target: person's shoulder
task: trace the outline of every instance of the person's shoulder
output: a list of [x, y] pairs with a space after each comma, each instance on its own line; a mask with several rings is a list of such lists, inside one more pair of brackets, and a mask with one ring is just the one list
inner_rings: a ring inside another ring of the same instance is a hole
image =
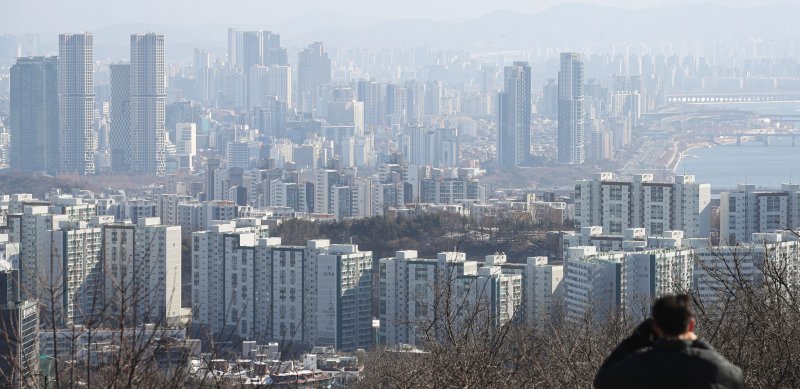
[[[743, 376], [741, 368], [740, 368], [728, 360], [721, 354], [712, 348], [692, 348], [693, 353], [701, 360], [705, 363], [705, 369], [712, 369], [720, 380], [732, 383], [741, 382]], [[735, 388], [739, 386], [731, 386]]]

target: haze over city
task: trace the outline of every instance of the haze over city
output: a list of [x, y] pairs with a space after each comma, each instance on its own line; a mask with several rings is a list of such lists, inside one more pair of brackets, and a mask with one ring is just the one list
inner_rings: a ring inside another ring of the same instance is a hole
[[800, 186], [796, 167], [800, 164], [800, 3], [747, 0], [422, 1], [302, 0], [291, 2], [230, 0], [0, 1], [0, 236], [0, 388], [435, 388], [800, 387]]

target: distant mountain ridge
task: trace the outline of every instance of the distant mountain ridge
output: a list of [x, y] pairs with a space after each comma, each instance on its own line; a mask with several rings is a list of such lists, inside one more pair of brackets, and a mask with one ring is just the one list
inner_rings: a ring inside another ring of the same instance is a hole
[[[692, 44], [696, 41], [759, 39], [774, 41], [800, 41], [800, 24], [795, 20], [800, 13], [800, 4], [776, 4], [747, 8], [707, 4], [677, 5], [637, 9], [571, 3], [556, 6], [535, 14], [527, 14], [507, 10], [495, 11], [480, 17], [458, 22], [449, 22], [426, 19], [424, 13], [418, 19], [388, 19], [360, 18], [352, 15], [313, 13], [264, 26], [241, 26], [241, 29], [267, 29], [281, 34], [284, 46], [297, 49], [316, 41], [322, 41], [329, 47], [399, 48], [422, 47], [479, 51], [505, 51], [547, 47], [567, 50], [585, 48], [607, 50], [613, 43], [644, 43], [655, 45], [665, 41], [674, 44]], [[92, 31], [101, 54], [106, 53], [112, 56], [123, 55], [128, 48], [130, 32], [164, 32], [167, 39], [167, 56], [187, 58], [194, 47], [208, 48], [222, 54], [227, 46], [226, 25], [194, 25], [185, 20], [185, 24], [162, 25], [138, 23], [109, 25]], [[49, 46], [56, 42], [57, 35], [47, 35], [41, 40]]]
[[411, 47], [424, 46], [472, 49], [476, 48], [504, 50], [558, 45], [581, 46], [615, 42], [702, 41], [750, 38], [776, 40], [800, 39], [800, 25], [795, 21], [800, 12], [800, 5], [774, 5], [746, 8], [721, 6], [708, 4], [632, 9], [582, 4], [563, 4], [533, 15], [506, 11], [498, 11], [465, 22], [441, 22], [422, 19], [389, 21], [361, 29], [333, 29], [323, 28], [313, 32], [288, 37], [287, 42], [299, 42], [324, 39], [330, 46], [397, 47]]

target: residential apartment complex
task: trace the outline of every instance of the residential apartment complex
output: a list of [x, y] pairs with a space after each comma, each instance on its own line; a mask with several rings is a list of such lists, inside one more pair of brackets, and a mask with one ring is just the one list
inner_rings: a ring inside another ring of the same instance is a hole
[[612, 173], [599, 173], [591, 180], [576, 180], [574, 195], [575, 207], [575, 229], [592, 226], [601, 226], [606, 233], [612, 235], [620, 235], [627, 228], [644, 228], [649, 235], [661, 235], [665, 230], [682, 230], [686, 237], [708, 237], [710, 232], [710, 184], [696, 184], [693, 175], [676, 176], [674, 183], [665, 183], [653, 182], [652, 174], [635, 175], [632, 181], [615, 180]]

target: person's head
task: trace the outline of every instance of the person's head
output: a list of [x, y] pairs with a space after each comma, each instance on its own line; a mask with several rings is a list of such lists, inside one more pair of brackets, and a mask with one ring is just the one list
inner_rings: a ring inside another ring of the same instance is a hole
[[684, 293], [680, 295], [670, 295], [664, 296], [656, 300], [652, 308], [652, 313], [655, 330], [659, 336], [674, 337], [690, 332], [694, 331], [695, 322], [692, 310], [690, 297]]

